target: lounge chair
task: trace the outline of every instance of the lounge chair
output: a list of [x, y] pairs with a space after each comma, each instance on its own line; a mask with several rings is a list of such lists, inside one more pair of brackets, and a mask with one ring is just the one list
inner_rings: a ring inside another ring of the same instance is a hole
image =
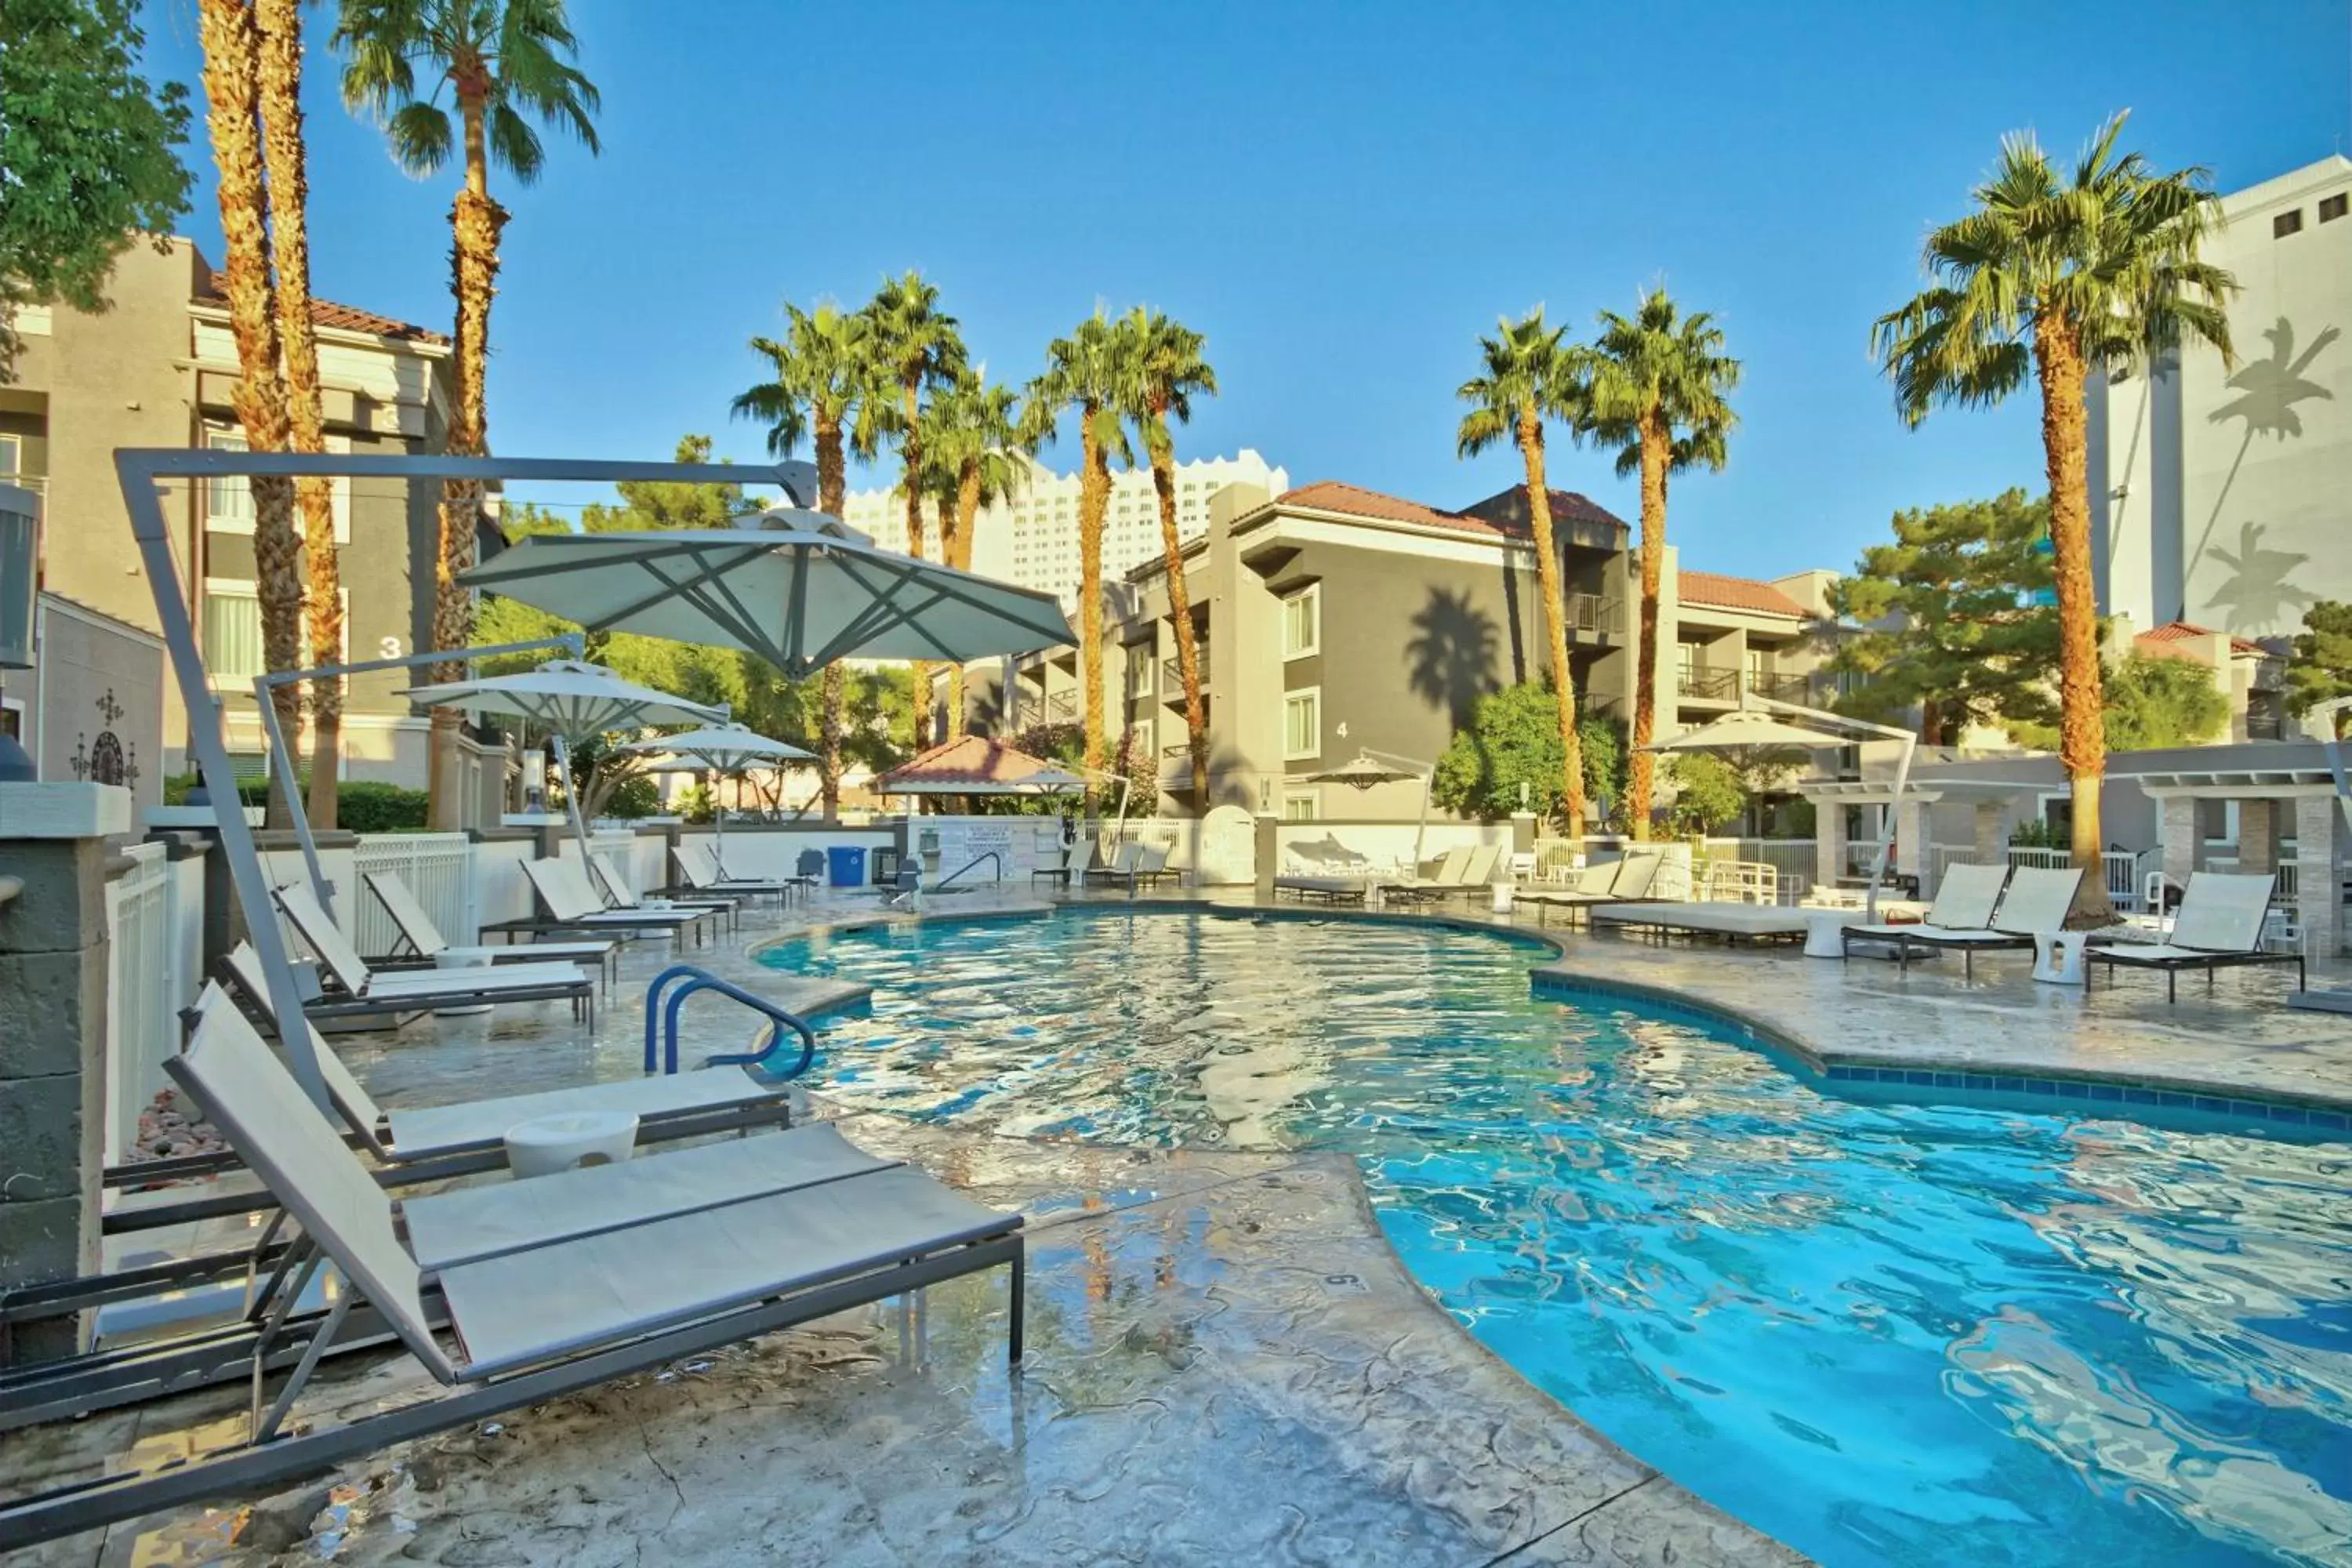
[[2168, 1003], [2177, 1001], [2177, 978], [2183, 970], [2204, 970], [2210, 984], [2214, 972], [2224, 967], [2293, 963], [2297, 970], [2297, 990], [2307, 990], [2307, 967], [2303, 953], [2263, 952], [2260, 944], [2275, 882], [2273, 874], [2225, 874], [2207, 871], [2193, 874], [2182, 896], [2169, 932], [2161, 943], [2116, 943], [2089, 948], [2085, 958], [2108, 967], [2111, 986], [2118, 967], [2158, 970], [2166, 975]]
[[1935, 900], [1918, 923], [1856, 924], [1845, 928], [1841, 938], [1849, 957], [1853, 942], [1865, 940], [1895, 942], [1925, 931], [1980, 931], [1989, 928], [2011, 874], [2010, 866], [1957, 863], [1947, 866], [1939, 881]]
[[[597, 891], [610, 910], [633, 910], [648, 906], [643, 905], [640, 896], [632, 892], [626, 877], [609, 856], [600, 851], [589, 855], [592, 890]], [[740, 907], [751, 895], [748, 893], [696, 893], [690, 889], [674, 883], [650, 891], [652, 897], [667, 900], [666, 908], [701, 908], [740, 924]]]
[[1277, 900], [1286, 893], [1299, 900], [1328, 904], [1364, 903], [1367, 894], [1367, 883], [1361, 879], [1286, 874], [1273, 879], [1273, 889]]
[[484, 931], [614, 931], [631, 932], [658, 929], [678, 934], [691, 931], [699, 945], [706, 927], [715, 926], [720, 911], [702, 905], [614, 910], [607, 907], [593, 889], [578, 862], [562, 859], [538, 859], [519, 863], [545, 914], [545, 919], [502, 921]]
[[[1899, 961], [1906, 967], [1911, 951], [1960, 951], [1964, 956], [1964, 976], [1971, 977], [1975, 952], [2034, 948], [2036, 935], [2062, 931], [2084, 875], [2080, 868], [2020, 868], [2011, 873], [1989, 921], [1983, 927], [1967, 928], [1931, 924], [1848, 927], [1843, 934], [1848, 954], [1853, 940], [1895, 943]], [[1964, 884], [1958, 902], [1964, 913], [1980, 889]], [[1947, 883], [1960, 867], [1947, 868]], [[1999, 868], [1969, 868], [1975, 872]]]
[[1376, 884], [1383, 898], [1402, 901], [1426, 901], [1445, 896], [1463, 886], [1472, 853], [1472, 847], [1459, 846], [1447, 851], [1433, 874], [1426, 878], [1416, 876]]
[[1116, 882], [1129, 879], [1140, 857], [1143, 846], [1138, 841], [1123, 841], [1115, 847], [1110, 859], [1104, 864], [1093, 867], [1083, 874], [1086, 879]]
[[[1577, 910], [1590, 911], [1603, 904], [1641, 902], [1649, 898], [1665, 858], [1657, 851], [1629, 850], [1616, 861], [1585, 868], [1574, 884], [1561, 889], [1532, 889], [1516, 895], [1518, 900], [1535, 904], [1541, 910], [1563, 907], [1570, 911], [1571, 922]], [[1548, 916], [1539, 913], [1538, 923], [1548, 923]]]
[[1655, 932], [1662, 942], [1669, 933], [1720, 935], [1729, 946], [1744, 940], [1753, 943], [1789, 940], [1804, 941], [1810, 933], [1810, 911], [1799, 908], [1727, 900], [1704, 900], [1688, 902], [1632, 903], [1607, 902], [1589, 908], [1588, 919], [1596, 925], [1605, 922], [1624, 928]]
[[557, 961], [595, 965], [608, 983], [617, 970], [618, 942], [614, 940], [539, 942], [521, 947], [511, 943], [464, 946], [449, 943], [400, 875], [387, 871], [362, 872], [362, 884], [388, 916], [406, 953], [391, 955], [395, 961], [404, 956], [432, 963], [444, 955], [484, 960], [494, 964]]
[[686, 889], [694, 895], [719, 898], [772, 898], [781, 910], [793, 892], [802, 886], [797, 879], [761, 879], [728, 877], [721, 869], [713, 851], [707, 844], [681, 841], [670, 852]]
[[1091, 837], [1082, 835], [1064, 851], [1062, 864], [1055, 866], [1034, 867], [1032, 871], [1033, 885], [1041, 878], [1057, 881], [1066, 887], [1074, 887], [1081, 884], [1092, 867], [1097, 846]]
[[1505, 853], [1502, 845], [1482, 844], [1473, 847], [1458, 879], [1444, 895], [1449, 897], [1458, 894], [1478, 897], [1488, 893], [1496, 868]]
[[576, 1015], [593, 1022], [597, 984], [577, 963], [556, 961], [463, 968], [372, 970], [304, 883], [274, 888], [272, 899], [338, 988], [308, 1006], [311, 1017], [340, 1018], [406, 1014], [508, 1002], [562, 1000], [572, 1002]]
[[[1008, 1361], [1021, 1361], [1024, 1253], [1021, 1216], [984, 1207], [905, 1165], [852, 1160], [842, 1173], [804, 1183], [779, 1148], [759, 1152], [771, 1169], [759, 1196], [728, 1196], [742, 1181], [698, 1179], [741, 1165], [714, 1154], [701, 1172], [657, 1160], [571, 1173], [397, 1207], [232, 1008], [213, 1008], [170, 1071], [299, 1221], [307, 1255], [255, 1337], [253, 1422], [243, 1446], [191, 1461], [176, 1455], [157, 1469], [70, 1486], [0, 1507], [0, 1548], [18, 1547], [196, 1500], [258, 1491], [396, 1442], [460, 1426], [677, 1359], [1002, 1265], [1010, 1270]], [[320, 1415], [289, 1430], [285, 1422], [319, 1363], [363, 1308], [449, 1393], [425, 1401], [375, 1404], [348, 1422]], [[342, 1282], [324, 1316], [290, 1321], [289, 1309], [323, 1258]], [[288, 1332], [307, 1338], [290, 1377], [265, 1410], [260, 1374], [291, 1349]], [[818, 1142], [802, 1165], [841, 1164], [840, 1151]]]

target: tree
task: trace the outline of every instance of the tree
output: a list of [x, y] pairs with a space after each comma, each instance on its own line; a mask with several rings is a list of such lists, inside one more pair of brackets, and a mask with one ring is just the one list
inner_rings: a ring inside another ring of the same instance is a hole
[[1667, 816], [1671, 828], [1679, 834], [1703, 836], [1745, 816], [1752, 795], [1740, 769], [1726, 757], [1712, 754], [1685, 752], [1675, 754], [1667, 760], [1667, 781], [1676, 792]]
[[[199, 24], [208, 126], [216, 169], [226, 265], [222, 279], [241, 367], [233, 404], [251, 450], [275, 453], [288, 447], [289, 423], [274, 289], [258, 110], [260, 41], [250, 0], [199, 0]], [[292, 483], [284, 478], [255, 476], [248, 480], [254, 510], [253, 549], [264, 658], [270, 669], [283, 671], [300, 668], [303, 595]], [[270, 700], [289, 745], [300, 731], [301, 693], [289, 683], [273, 688]], [[273, 826], [289, 826], [296, 805], [273, 773], [268, 819]]]
[[1561, 563], [1554, 538], [1544, 457], [1546, 418], [1573, 419], [1581, 355], [1565, 342], [1565, 329], [1549, 329], [1540, 305], [1519, 321], [1500, 319], [1496, 336], [1479, 340], [1485, 373], [1462, 384], [1456, 396], [1473, 405], [1456, 432], [1458, 455], [1467, 458], [1507, 438], [1516, 445], [1524, 464], [1559, 741], [1559, 794], [1563, 801], [1568, 836], [1581, 837], [1584, 813], [1584, 792], [1572, 674], [1568, 656], [1566, 610]]
[[[908, 553], [919, 559], [924, 556], [922, 423], [923, 395], [950, 384], [966, 369], [967, 358], [956, 319], [939, 310], [939, 290], [911, 269], [899, 278], [887, 278], [864, 310], [877, 381], [896, 388], [899, 399], [895, 410], [878, 398], [868, 400], [862, 445], [869, 454], [882, 439], [894, 439], [899, 451]], [[929, 664], [919, 660], [909, 664], [913, 688], [919, 699], [915, 719], [915, 742], [919, 750], [929, 743]]]
[[2104, 672], [2105, 732], [2116, 747], [2128, 751], [2190, 746], [2213, 739], [2228, 728], [2231, 709], [2210, 668], [2199, 660], [2132, 652]]
[[1111, 488], [1109, 460], [1133, 463], [1120, 412], [1130, 404], [1136, 372], [1132, 342], [1098, 310], [1068, 335], [1049, 343], [1047, 369], [1027, 388], [1028, 419], [1042, 439], [1051, 439], [1051, 421], [1066, 409], [1077, 411], [1081, 454], [1078, 518], [1081, 573], [1080, 641], [1085, 713], [1083, 765], [1091, 777], [1103, 772], [1108, 759], [1104, 721], [1101, 553], [1105, 518]]
[[[2300, 717], [2321, 702], [2352, 696], [2352, 604], [2322, 599], [2305, 611], [2304, 630], [2293, 637], [2291, 658], [2286, 673], [2286, 701], [2289, 710]], [[2331, 732], [2341, 736], [2352, 724], [2352, 710], [2338, 710]]]
[[[347, 56], [342, 91], [347, 107], [369, 111], [386, 128], [395, 160], [413, 176], [427, 177], [445, 166], [461, 131], [464, 178], [452, 209], [456, 387], [446, 448], [461, 457], [487, 453], [486, 387], [489, 312], [507, 211], [489, 195], [488, 175], [494, 163], [524, 186], [534, 183], [544, 163], [544, 149], [531, 121], [566, 128], [594, 155], [600, 149], [592, 117], [599, 106], [598, 90], [570, 61], [578, 54], [562, 0], [343, 0], [333, 41]], [[470, 641], [472, 595], [459, 578], [474, 564], [482, 488], [477, 480], [446, 480], [439, 510], [432, 637], [434, 649], [461, 650]], [[461, 827], [457, 710], [436, 709], [432, 711], [429, 784], [436, 828]], [[462, 667], [455, 661], [433, 667], [434, 680], [458, 679]], [[437, 100], [445, 85], [455, 98], [458, 128]]]
[[1830, 662], [1832, 670], [1863, 678], [1837, 704], [1841, 711], [1877, 722], [1897, 721], [1916, 707], [1921, 741], [1928, 744], [1954, 744], [1966, 725], [2047, 723], [2056, 714], [2050, 691], [2059, 659], [2056, 611], [2042, 603], [2052, 579], [2049, 553], [2039, 548], [2048, 531], [2049, 505], [2013, 489], [1992, 500], [1897, 512], [1892, 521], [1895, 543], [1868, 546], [1853, 574], [1832, 585], [1829, 601], [1837, 615], [1865, 628], [1841, 640]]
[[[854, 419], [869, 396], [874, 370], [868, 317], [822, 302], [811, 312], [787, 302], [788, 331], [782, 342], [756, 335], [749, 346], [770, 361], [772, 379], [753, 385], [733, 400], [731, 414], [766, 424], [768, 451], [778, 458], [791, 457], [803, 438], [812, 438], [818, 474], [818, 510], [838, 518], [845, 503], [845, 439]], [[844, 672], [837, 663], [828, 663], [822, 676], [823, 702], [818, 742], [823, 812], [826, 822], [838, 821], [845, 687]]]
[[135, 22], [136, 0], [12, 0], [0, 10], [0, 170], [5, 170], [5, 201], [0, 203], [0, 384], [11, 379], [17, 347], [10, 322], [16, 306], [57, 300], [92, 314], [107, 307], [106, 287], [116, 258], [141, 235], [167, 248], [176, 217], [187, 211], [193, 176], [179, 157], [190, 120], [184, 87], [148, 82], [136, 68], [144, 37]]
[[1923, 257], [1931, 286], [1874, 324], [1871, 345], [1894, 382], [1899, 416], [1915, 428], [1937, 404], [1982, 406], [1999, 403], [2032, 378], [2039, 383], [2060, 628], [2061, 760], [2072, 785], [2072, 862], [2086, 870], [2074, 913], [2085, 924], [2112, 915], [2098, 867], [2104, 844], [2099, 805], [2105, 755], [2098, 621], [2092, 577], [2084, 384], [2088, 374], [2118, 374], [2200, 338], [2234, 363], [2222, 301], [2236, 285], [2229, 273], [2199, 258], [2200, 246], [2220, 212], [2201, 168], [2158, 174], [2141, 154], [2116, 150], [2126, 116], [2118, 114], [2103, 128], [2065, 177], [2028, 132], [2009, 136], [1993, 174], [1974, 191], [1975, 211], [1927, 236]]
[[[962, 372], [935, 395], [923, 416], [922, 448], [926, 466], [925, 483], [938, 508], [944, 563], [961, 571], [970, 571], [978, 517], [982, 510], [1021, 491], [1031, 476], [1026, 456], [1034, 450], [1040, 436], [1023, 416], [1018, 392], [987, 381], [984, 367]], [[951, 666], [946, 738], [959, 739], [966, 730], [964, 668], [960, 661]]]
[[[291, 450], [313, 455], [325, 450], [322, 408], [311, 301], [307, 221], [307, 173], [300, 88], [303, 52], [299, 0], [257, 0], [259, 95], [285, 397]], [[343, 641], [342, 592], [334, 527], [331, 479], [315, 476], [297, 482], [302, 525], [307, 640], [316, 664], [335, 663]], [[308, 683], [312, 729], [307, 812], [314, 829], [338, 826], [343, 680], [324, 676]]]
[[1727, 399], [1740, 377], [1740, 363], [1722, 353], [1724, 336], [1706, 311], [1684, 316], [1661, 285], [1644, 293], [1632, 320], [1604, 310], [1581, 393], [1580, 431], [1617, 448], [1619, 475], [1639, 474], [1641, 500], [1640, 616], [1628, 813], [1637, 839], [1647, 835], [1654, 773], [1654, 754], [1648, 750], [1654, 733], [1663, 559], [1667, 526], [1667, 485], [1671, 473], [1699, 466], [1719, 470], [1725, 464], [1727, 437], [1736, 420]]
[[1127, 414], [1140, 434], [1153, 477], [1161, 531], [1169, 597], [1185, 707], [1192, 796], [1198, 814], [1209, 810], [1207, 721], [1196, 630], [1193, 624], [1178, 526], [1178, 496], [1171, 420], [1188, 424], [1193, 395], [1216, 395], [1215, 372], [1204, 358], [1205, 338], [1163, 314], [1139, 306], [1121, 324], [1132, 337], [1138, 372]]
[[[1469, 727], [1457, 731], [1435, 764], [1431, 786], [1433, 804], [1460, 815], [1495, 819], [1526, 809], [1544, 819], [1567, 824], [1566, 764], [1557, 723], [1558, 701], [1549, 679], [1517, 684], [1478, 698]], [[1595, 716], [1581, 721], [1577, 744], [1582, 774], [1579, 798], [1619, 798], [1623, 782], [1622, 735], [1615, 723]]]

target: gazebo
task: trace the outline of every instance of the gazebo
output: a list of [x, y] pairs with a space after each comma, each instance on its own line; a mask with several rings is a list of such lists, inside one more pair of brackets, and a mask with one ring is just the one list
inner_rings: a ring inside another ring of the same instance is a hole
[[967, 735], [938, 745], [874, 779], [872, 789], [880, 795], [1040, 795], [1084, 791], [1087, 780], [1055, 763], [983, 736]]

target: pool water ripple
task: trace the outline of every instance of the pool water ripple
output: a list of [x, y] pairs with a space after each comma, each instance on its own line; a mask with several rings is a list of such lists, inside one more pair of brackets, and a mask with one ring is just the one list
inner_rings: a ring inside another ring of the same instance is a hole
[[2352, 1144], [2250, 1135], [2225, 1125], [2066, 1119], [2032, 1108], [1843, 1099], [1726, 1030], [1627, 1004], [1531, 994], [1528, 950], [1486, 934], [1404, 924], [1066, 911], [1047, 919], [902, 927], [785, 943], [767, 962], [874, 985], [872, 1012], [827, 1025], [815, 1081], [846, 1101], [1015, 1133], [1160, 1145], [1336, 1148], [1356, 1155], [1381, 1223], [1411, 1270], [1475, 1336], [1596, 1427], [1708, 1500], [1828, 1563], [2352, 1563]]

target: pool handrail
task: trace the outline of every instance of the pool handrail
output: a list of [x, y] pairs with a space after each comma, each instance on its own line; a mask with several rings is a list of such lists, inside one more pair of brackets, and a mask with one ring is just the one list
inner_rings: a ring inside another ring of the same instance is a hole
[[646, 1001], [644, 1070], [649, 1076], [658, 1070], [674, 1076], [680, 1070], [677, 1031], [685, 1000], [700, 991], [714, 991], [745, 1005], [771, 1020], [772, 1026], [766, 1043], [755, 1052], [719, 1054], [704, 1058], [704, 1067], [737, 1065], [769, 1069], [769, 1062], [782, 1048], [787, 1028], [798, 1035], [803, 1048], [798, 1061], [788, 1070], [772, 1074], [783, 1080], [803, 1074], [813, 1062], [816, 1046], [812, 1026], [800, 1016], [695, 964], [678, 963], [661, 971], [648, 985]]

